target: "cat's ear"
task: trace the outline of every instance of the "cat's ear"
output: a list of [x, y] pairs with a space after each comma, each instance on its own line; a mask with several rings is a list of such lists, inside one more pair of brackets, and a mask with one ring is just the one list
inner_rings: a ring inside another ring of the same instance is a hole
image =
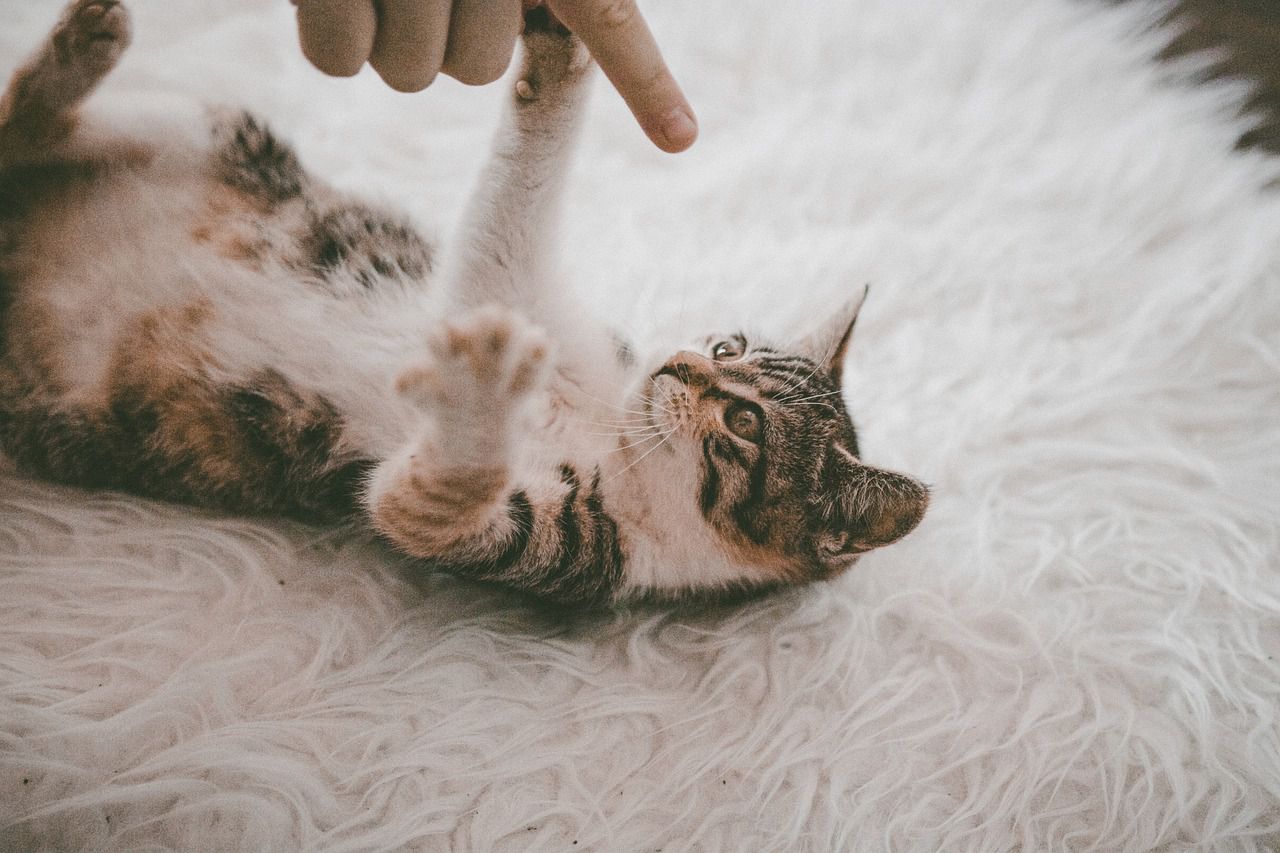
[[917, 526], [923, 517], [929, 502], [928, 488], [920, 482], [901, 474], [865, 465], [845, 451], [833, 448], [826, 469], [826, 492], [835, 498], [825, 507], [827, 538], [824, 547], [832, 554], [856, 554], [890, 544], [902, 538]]
[[869, 291], [869, 286], [865, 286], [861, 296], [845, 304], [842, 309], [832, 315], [815, 331], [806, 336], [801, 342], [799, 350], [827, 370], [830, 374], [834, 383], [839, 387], [841, 380], [845, 355], [860, 311]]

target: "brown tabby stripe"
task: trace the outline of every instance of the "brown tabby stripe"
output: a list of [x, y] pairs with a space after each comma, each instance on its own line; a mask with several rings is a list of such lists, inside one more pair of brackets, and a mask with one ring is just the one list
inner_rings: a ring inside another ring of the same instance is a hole
[[702, 450], [705, 469], [700, 491], [700, 509], [704, 517], [708, 517], [718, 501], [720, 486], [720, 477], [719, 472], [712, 458], [715, 437], [710, 435], [703, 439]]
[[749, 469], [748, 491], [744, 498], [732, 507], [731, 515], [739, 529], [755, 544], [764, 544], [768, 538], [768, 530], [758, 525], [758, 515], [764, 504], [768, 464], [765, 448], [760, 446], [756, 461]]
[[[567, 492], [556, 502], [535, 508], [524, 490], [513, 493], [508, 502], [507, 515], [508, 537], [487, 554], [483, 550], [464, 563], [446, 559], [432, 561], [433, 566], [457, 574], [508, 585], [562, 604], [589, 605], [607, 603], [622, 583], [624, 556], [616, 523], [605, 510], [600, 494], [600, 475], [597, 468], [589, 485], [584, 485], [576, 469], [564, 464], [559, 471]], [[552, 536], [546, 527], [555, 527]]]
[[[0, 361], [6, 359], [8, 350], [8, 314], [14, 298], [11, 284], [8, 277], [1, 266], [0, 269]], [[7, 393], [8, 389], [0, 382], [0, 395]], [[0, 196], [0, 204], [4, 198]], [[0, 214], [4, 208], [0, 206]], [[0, 367], [0, 372], [5, 368]], [[0, 250], [4, 249], [0, 245]]]
[[335, 272], [346, 272], [366, 289], [383, 279], [422, 279], [431, 271], [433, 259], [431, 247], [408, 222], [359, 204], [349, 203], [311, 216], [300, 242], [304, 267], [322, 278], [331, 278]]
[[560, 546], [566, 554], [577, 554], [581, 546], [581, 533], [576, 514], [577, 503], [581, 488], [581, 483], [576, 470], [566, 464], [560, 467], [561, 479], [569, 488], [562, 500], [560, 513], [556, 521], [560, 535]]
[[772, 368], [782, 369], [791, 368], [812, 371], [817, 370], [817, 364], [808, 358], [801, 356], [768, 356], [755, 359], [754, 363], [763, 368], [774, 369]]
[[750, 463], [732, 441], [720, 435], [712, 434], [704, 438], [702, 446], [704, 468], [699, 498], [699, 506], [704, 517], [709, 517], [721, 498], [721, 476], [715, 461], [717, 457], [746, 469], [748, 474], [748, 485], [747, 494], [730, 508], [730, 516], [741, 531], [755, 544], [762, 544], [767, 540], [768, 532], [757, 524], [758, 512], [765, 504], [765, 488], [767, 483], [768, 461], [764, 447], [760, 447], [755, 461]]
[[761, 395], [767, 399], [785, 404], [790, 401], [813, 398], [834, 390], [829, 384], [810, 381], [801, 376], [782, 379], [768, 378], [770, 385], [758, 381], [758, 388]]
[[493, 566], [485, 568], [494, 572], [495, 577], [499, 577], [508, 571], [524, 557], [528, 547], [535, 520], [533, 508], [525, 490], [518, 490], [512, 494], [508, 501], [508, 517], [512, 530], [512, 536], [494, 562]]
[[288, 145], [280, 141], [250, 113], [242, 112], [233, 119], [216, 129], [230, 137], [218, 152], [222, 181], [272, 206], [301, 196], [306, 176], [297, 157]]
[[[335, 453], [342, 422], [330, 404], [321, 398], [303, 399], [278, 375], [268, 370], [243, 385], [220, 387], [193, 382], [188, 391], [203, 401], [201, 410], [219, 436], [221, 455], [214, 459], [200, 449], [169, 443], [178, 399], [151, 399], [136, 389], [121, 390], [105, 410], [75, 411], [42, 399], [30, 389], [4, 388], [4, 399], [0, 399], [0, 445], [22, 468], [54, 480], [81, 487], [118, 489], [146, 496], [239, 512], [284, 515], [314, 524], [349, 520], [358, 512], [357, 490], [373, 464], [365, 460], [338, 460]], [[211, 475], [212, 462], [223, 476]]]
[[802, 358], [788, 358], [786, 359], [760, 359], [756, 363], [762, 374], [768, 378], [782, 382], [782, 387], [763, 392], [769, 399], [777, 399], [781, 396], [800, 398], [832, 390], [832, 385], [813, 362]]
[[721, 434], [711, 433], [707, 438], [713, 452], [718, 456], [745, 468], [748, 464], [746, 457], [733, 440]]

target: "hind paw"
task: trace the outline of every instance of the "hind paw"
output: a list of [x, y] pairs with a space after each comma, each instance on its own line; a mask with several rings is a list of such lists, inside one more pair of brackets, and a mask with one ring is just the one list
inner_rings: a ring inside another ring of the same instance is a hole
[[543, 387], [549, 371], [549, 343], [543, 332], [516, 313], [498, 306], [488, 306], [476, 310], [449, 324], [430, 341], [432, 363], [409, 369], [397, 379], [397, 389], [408, 398], [427, 408], [457, 412], [472, 409], [495, 417], [514, 408], [523, 400]]
[[52, 38], [59, 62], [64, 65], [81, 66], [91, 73], [100, 74], [112, 67], [129, 44], [131, 37], [129, 10], [117, 0], [76, 0], [66, 11]]

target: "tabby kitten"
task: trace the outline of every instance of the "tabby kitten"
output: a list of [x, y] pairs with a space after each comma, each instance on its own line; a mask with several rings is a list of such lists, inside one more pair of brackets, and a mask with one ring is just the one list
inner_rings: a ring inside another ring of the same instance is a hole
[[590, 75], [584, 48], [539, 10], [530, 13], [510, 104], [452, 254], [443, 257], [401, 217], [341, 194], [302, 170], [294, 153], [248, 114], [227, 111], [132, 120], [94, 115], [80, 106], [129, 42], [129, 13], [118, 0], [75, 0], [44, 46], [16, 73], [0, 104], [0, 442], [24, 469], [68, 484], [115, 489], [242, 512], [281, 514], [319, 523], [361, 520], [399, 550], [429, 565], [573, 604], [732, 593], [834, 576], [866, 551], [898, 540], [918, 523], [928, 502], [925, 488], [908, 477], [864, 465], [840, 393], [840, 372], [856, 311], [851, 309], [792, 348], [780, 349], [730, 333], [645, 361], [586, 319], [557, 286], [556, 219], [572, 141]]

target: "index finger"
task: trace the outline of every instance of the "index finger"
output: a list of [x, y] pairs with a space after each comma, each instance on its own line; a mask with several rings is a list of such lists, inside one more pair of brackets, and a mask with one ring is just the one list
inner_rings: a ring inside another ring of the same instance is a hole
[[547, 0], [547, 5], [559, 20], [582, 40], [607, 77], [624, 99], [647, 136], [662, 150], [673, 153], [687, 149], [696, 139], [697, 127], [692, 110], [669, 70], [653, 37], [634, 0]]

